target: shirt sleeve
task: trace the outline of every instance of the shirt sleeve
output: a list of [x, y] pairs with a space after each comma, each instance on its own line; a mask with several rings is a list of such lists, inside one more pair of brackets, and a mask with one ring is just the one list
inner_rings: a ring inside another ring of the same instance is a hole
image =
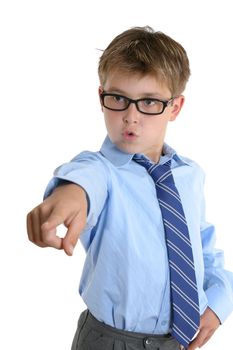
[[233, 272], [227, 271], [224, 267], [224, 252], [221, 250], [215, 248], [216, 234], [214, 226], [205, 220], [205, 201], [203, 195], [202, 205], [202, 209], [201, 232], [203, 252], [205, 273], [204, 278], [204, 288], [208, 301], [208, 306], [213, 310], [220, 320], [222, 324], [233, 310]]
[[88, 211], [87, 224], [85, 228], [85, 231], [89, 230], [95, 226], [98, 220], [99, 215], [103, 208], [108, 195], [108, 181], [107, 172], [103, 162], [97, 154], [93, 152], [88, 152], [86, 151], [75, 157], [71, 162], [64, 164], [56, 169], [54, 173], [54, 176], [48, 184], [43, 198], [47, 198], [53, 191], [53, 190], [63, 182], [70, 182], [78, 185], [82, 187], [85, 191], [87, 195], [88, 205]]

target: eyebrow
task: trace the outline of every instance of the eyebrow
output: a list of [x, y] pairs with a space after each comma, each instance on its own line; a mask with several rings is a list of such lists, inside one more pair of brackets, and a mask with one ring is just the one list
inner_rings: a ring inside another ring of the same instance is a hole
[[[139, 95], [144, 96], [140, 98], [148, 97], [152, 98], [156, 98], [164, 100], [165, 99], [161, 94], [154, 92], [145, 92], [147, 93], [143, 93]], [[107, 91], [110, 93], [114, 93], [122, 95], [127, 97], [129, 95], [124, 91], [114, 87], [112, 87]]]

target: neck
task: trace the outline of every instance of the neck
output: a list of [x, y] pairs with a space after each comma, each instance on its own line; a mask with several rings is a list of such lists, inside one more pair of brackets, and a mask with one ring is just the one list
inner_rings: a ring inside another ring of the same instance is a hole
[[146, 156], [152, 161], [155, 163], [158, 163], [160, 159], [160, 158], [163, 154], [163, 147], [159, 148], [161, 149], [151, 150], [149, 151], [144, 153], [145, 155]]

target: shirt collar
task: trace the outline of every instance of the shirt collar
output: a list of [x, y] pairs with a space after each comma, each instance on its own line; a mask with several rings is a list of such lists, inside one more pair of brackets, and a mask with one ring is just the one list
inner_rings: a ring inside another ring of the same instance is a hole
[[[117, 148], [111, 141], [109, 137], [107, 136], [104, 141], [101, 147], [100, 152], [100, 153], [112, 163], [116, 166], [121, 166], [125, 165], [131, 161], [134, 155], [135, 154], [132, 154], [126, 153]], [[159, 163], [162, 164], [166, 162], [170, 159], [172, 159], [181, 165], [188, 165], [188, 163], [184, 161], [181, 157], [178, 156], [175, 150], [165, 143], [164, 142], [163, 152], [164, 156], [161, 156]]]

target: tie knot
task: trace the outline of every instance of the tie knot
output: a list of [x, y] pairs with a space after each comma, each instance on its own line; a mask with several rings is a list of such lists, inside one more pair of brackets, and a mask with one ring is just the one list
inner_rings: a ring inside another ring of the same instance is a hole
[[133, 158], [136, 162], [146, 168], [146, 169], [155, 182], [155, 183], [160, 182], [170, 181], [172, 179], [171, 168], [171, 160], [170, 160], [163, 164], [155, 164], [143, 156], [141, 156], [135, 155]]
[[133, 158], [133, 160], [147, 169], [148, 172], [149, 170], [153, 165], [153, 163], [148, 159], [142, 155], [135, 155]]

